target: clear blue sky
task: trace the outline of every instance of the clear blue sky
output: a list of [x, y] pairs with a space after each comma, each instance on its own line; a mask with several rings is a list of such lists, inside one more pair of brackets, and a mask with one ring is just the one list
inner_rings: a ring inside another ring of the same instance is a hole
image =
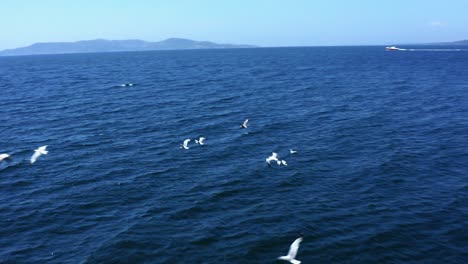
[[39, 42], [72, 41], [101, 38], [112, 39], [140, 39], [150, 41], [157, 41], [172, 37], [190, 38], [196, 40], [208, 40], [220, 43], [249, 44], [264, 46], [360, 45], [450, 41], [468, 39], [468, 0], [379, 0], [219, 0], [47, 0], [0, 0], [0, 49], [13, 48]]

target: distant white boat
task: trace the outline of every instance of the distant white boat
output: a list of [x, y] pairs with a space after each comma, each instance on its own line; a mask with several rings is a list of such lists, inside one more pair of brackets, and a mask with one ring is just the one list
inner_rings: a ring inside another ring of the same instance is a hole
[[386, 47], [386, 50], [389, 51], [394, 51], [403, 50], [405, 49], [401, 49], [394, 46], [389, 46], [391, 47]]

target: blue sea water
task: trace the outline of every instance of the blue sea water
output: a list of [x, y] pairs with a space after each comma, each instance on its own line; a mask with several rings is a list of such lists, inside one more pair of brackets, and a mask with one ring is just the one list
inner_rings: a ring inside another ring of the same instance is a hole
[[[0, 57], [0, 153], [10, 153], [13, 159], [0, 163], [0, 263], [280, 263], [276, 258], [287, 253], [290, 243], [302, 232], [304, 236], [297, 258], [306, 263], [468, 263], [468, 51], [386, 52], [383, 47], [315, 47], [311, 48], [281, 48], [138, 52], [11, 57]], [[46, 144], [50, 154], [41, 156], [33, 166], [28, 163], [33, 150]], [[267, 166], [265, 160], [274, 150], [289, 166]], [[203, 147], [192, 142], [188, 151], [178, 148], [185, 138], [207, 137]], [[250, 120], [248, 129], [238, 128], [246, 117]], [[120, 87], [121, 83], [135, 83], [133, 87]], [[290, 147], [297, 150], [295, 155], [288, 154]]]

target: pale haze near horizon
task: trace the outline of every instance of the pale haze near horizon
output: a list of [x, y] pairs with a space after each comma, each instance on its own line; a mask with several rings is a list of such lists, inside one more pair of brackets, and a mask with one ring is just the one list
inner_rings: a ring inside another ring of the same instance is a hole
[[228, 1], [201, 0], [197, 1], [179, 0], [170, 1], [130, 0], [73, 1], [47, 0], [40, 1], [26, 0], [1, 0], [0, 31], [2, 35], [0, 43], [0, 50], [27, 46], [39, 42], [65, 42], [95, 39], [139, 39], [149, 41], [159, 41], [173, 37], [212, 41], [217, 43], [248, 44], [263, 46], [317, 46], [340, 45], [383, 45], [401, 43], [421, 43], [454, 41], [468, 39], [468, 0], [428, 1], [417, 0], [405, 1], [398, 0], [384, 1], [340, 1], [336, 0], [320, 1], [293, 0], [289, 1], [268, 0], [248, 1], [244, 0]]

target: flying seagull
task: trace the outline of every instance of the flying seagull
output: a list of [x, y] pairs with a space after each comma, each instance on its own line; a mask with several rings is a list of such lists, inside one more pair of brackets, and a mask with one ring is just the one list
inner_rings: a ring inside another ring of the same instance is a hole
[[180, 147], [180, 148], [189, 149], [188, 145], [191, 140], [192, 139], [186, 139], [186, 141], [185, 139], [183, 143]]
[[2, 162], [4, 160], [9, 158], [11, 156], [8, 154], [0, 154], [0, 162]]
[[290, 149], [290, 154], [294, 154], [298, 152], [292, 149]]
[[200, 145], [204, 145], [204, 143], [206, 139], [205, 137], [201, 137], [197, 140], [198, 139], [195, 139], [195, 143]]
[[278, 156], [278, 154], [274, 152], [272, 152], [272, 155], [267, 158], [266, 161], [269, 167], [270, 166], [271, 166], [270, 162], [272, 161], [276, 161], [278, 165], [281, 165], [281, 161], [279, 161]]
[[247, 128], [247, 126], [249, 119], [246, 119], [241, 126], [241, 128]]
[[278, 257], [279, 260], [289, 261], [290, 263], [295, 264], [299, 264], [302, 262], [300, 261], [295, 259], [296, 257], [299, 246], [303, 239], [302, 236], [298, 238], [291, 244], [291, 245], [289, 249], [288, 255]]
[[287, 162], [285, 160], [281, 160], [281, 164], [285, 166], [287, 166]]
[[129, 87], [135, 85], [132, 83], [124, 83], [126, 84], [122, 84], [119, 86], [124, 87]]
[[30, 161], [31, 164], [34, 164], [39, 157], [44, 154], [44, 155], [49, 153], [48, 152], [47, 150], [46, 152], [47, 145], [43, 146], [42, 146], [35, 150], [34, 149], [34, 153], [31, 158]]

